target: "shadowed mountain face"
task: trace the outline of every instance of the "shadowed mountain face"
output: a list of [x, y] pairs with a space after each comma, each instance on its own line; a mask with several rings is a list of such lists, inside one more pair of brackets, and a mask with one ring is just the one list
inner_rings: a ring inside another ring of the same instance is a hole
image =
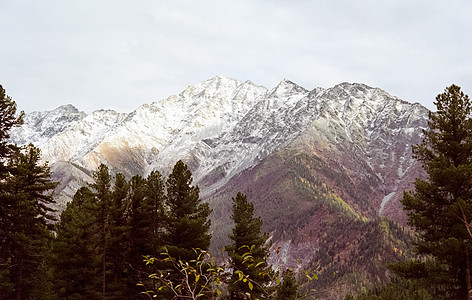
[[[181, 93], [151, 104], [145, 104], [128, 114], [105, 110], [96, 111], [88, 115], [67, 104], [51, 112], [36, 112], [26, 116], [24, 125], [12, 132], [12, 141], [21, 144], [31, 142], [41, 148], [44, 160], [50, 161], [55, 178], [62, 181], [56, 191], [59, 209], [72, 197], [78, 187], [91, 180], [90, 175], [101, 163], [107, 164], [113, 172], [121, 172], [130, 177], [135, 174], [145, 175], [155, 169], [166, 175], [177, 160], [183, 159], [193, 172], [195, 184], [199, 185], [202, 197], [210, 203], [213, 209], [213, 248], [215, 253], [228, 242], [226, 237], [231, 227], [231, 197], [241, 190], [255, 203], [256, 213], [262, 217], [265, 230], [271, 234], [273, 241], [272, 262], [276, 265], [296, 266], [296, 259], [300, 259], [305, 267], [322, 261], [336, 269], [335, 264], [319, 259], [321, 249], [332, 247], [336, 251], [328, 256], [347, 264], [359, 248], [359, 241], [381, 236], [376, 228], [387, 226], [378, 220], [379, 215], [404, 224], [406, 219], [399, 202], [404, 190], [411, 189], [415, 178], [424, 176], [421, 166], [411, 156], [411, 146], [422, 141], [422, 129], [427, 128], [427, 109], [418, 104], [411, 104], [390, 95], [383, 90], [360, 84], [343, 83], [327, 89], [319, 88], [309, 91], [285, 79], [270, 91], [249, 81], [243, 82], [224, 77], [217, 77], [189, 87]], [[342, 243], [336, 244], [326, 234], [343, 235]], [[388, 227], [402, 235], [402, 229], [389, 223]], [[394, 257], [387, 248], [383, 248], [385, 259]], [[362, 276], [373, 273], [370, 269]]]

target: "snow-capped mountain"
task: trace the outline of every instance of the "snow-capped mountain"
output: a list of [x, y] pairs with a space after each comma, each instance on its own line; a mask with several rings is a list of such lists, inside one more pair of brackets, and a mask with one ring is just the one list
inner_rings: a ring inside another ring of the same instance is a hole
[[[343, 83], [328, 89], [319, 88], [309, 91], [288, 80], [282, 80], [272, 91], [248, 81], [244, 82], [219, 76], [198, 84], [190, 86], [181, 93], [151, 104], [144, 104], [128, 114], [107, 110], [97, 110], [88, 115], [67, 104], [49, 112], [36, 112], [26, 115], [24, 125], [11, 133], [13, 142], [20, 144], [32, 143], [41, 148], [43, 159], [51, 164], [54, 171], [59, 172], [55, 165], [71, 164], [80, 173], [89, 174], [103, 162], [113, 170], [122, 172], [126, 175], [145, 174], [156, 168], [166, 174], [178, 159], [183, 159], [192, 169], [195, 181], [199, 185], [203, 196], [208, 198], [241, 171], [252, 168], [269, 155], [278, 151], [292, 143], [307, 143], [321, 157], [333, 161], [347, 172], [349, 176], [371, 176], [382, 188], [383, 197], [375, 201], [375, 211], [385, 213], [389, 200], [406, 185], [402, 181], [418, 174], [411, 156], [411, 145], [420, 142], [421, 131], [426, 125], [427, 110], [419, 104], [411, 104], [391, 96], [382, 90], [364, 85]], [[70, 196], [71, 190], [64, 199]]]

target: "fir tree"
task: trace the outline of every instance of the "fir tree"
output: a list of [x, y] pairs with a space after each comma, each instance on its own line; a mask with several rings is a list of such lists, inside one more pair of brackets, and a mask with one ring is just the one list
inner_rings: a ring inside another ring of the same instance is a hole
[[54, 219], [50, 205], [54, 203], [52, 192], [57, 184], [50, 179], [51, 174], [47, 164], [40, 164], [40, 150], [31, 144], [20, 151], [15, 152], [9, 162], [8, 167], [10, 174], [2, 183], [2, 191], [1, 196], [2, 210], [7, 213], [3, 223], [4, 236], [3, 234], [2, 252], [8, 272], [1, 272], [9, 275], [9, 281], [13, 286], [16, 299], [24, 299], [29, 295], [33, 275], [42, 262], [43, 256], [41, 250], [50, 236], [51, 223]]
[[131, 234], [127, 218], [127, 210], [129, 198], [129, 184], [121, 172], [116, 175], [111, 195], [111, 201], [108, 213], [109, 218], [107, 234], [107, 246], [110, 250], [107, 254], [107, 264], [108, 288], [107, 296], [113, 299], [128, 299], [135, 295], [133, 292], [135, 288], [134, 278], [131, 276], [132, 272], [127, 255], [130, 247], [129, 239]]
[[210, 224], [209, 216], [211, 211], [207, 203], [201, 203], [198, 187], [192, 185], [192, 175], [185, 164], [180, 159], [174, 167], [172, 172], [169, 176], [167, 182], [167, 203], [169, 207], [169, 212], [166, 221], [166, 228], [167, 232], [166, 241], [166, 245], [170, 255], [175, 258], [184, 261], [196, 259], [196, 254], [193, 249], [198, 248], [202, 250], [208, 250], [210, 243], [211, 236], [209, 232]]
[[16, 103], [8, 96], [0, 84], [0, 295], [6, 295], [13, 291], [14, 287], [10, 280], [10, 271], [8, 259], [11, 257], [11, 236], [13, 231], [12, 226], [12, 218], [14, 206], [11, 202], [11, 195], [8, 195], [8, 188], [5, 184], [4, 180], [8, 177], [8, 161], [14, 151], [17, 147], [9, 143], [10, 131], [12, 127], [19, 126], [23, 123], [23, 111], [17, 117], [16, 112]]
[[19, 126], [23, 123], [23, 119], [24, 113], [22, 110], [17, 116], [16, 113], [17, 111], [16, 104], [10, 97], [6, 95], [6, 92], [0, 84], [0, 179], [4, 178], [7, 171], [5, 167], [6, 158], [7, 158], [18, 148], [10, 143], [9, 142], [10, 134], [10, 130], [14, 127]]
[[94, 194], [98, 201], [99, 205], [99, 214], [98, 221], [100, 224], [100, 246], [102, 254], [102, 299], [106, 299], [106, 287], [107, 267], [108, 241], [107, 241], [109, 226], [108, 227], [109, 217], [109, 211], [111, 199], [111, 178], [107, 165], [101, 164], [98, 169], [93, 175], [94, 180], [95, 178], [95, 183], [91, 185], [95, 192]]
[[99, 204], [93, 192], [88, 187], [82, 187], [76, 192], [72, 201], [68, 203], [66, 209], [62, 212], [60, 220], [56, 227], [57, 236], [52, 245], [51, 254], [49, 257], [49, 263], [52, 267], [53, 273], [53, 282], [57, 297], [63, 299], [98, 299], [101, 295], [101, 271], [102, 253], [99, 247], [101, 242], [99, 238], [101, 228], [98, 218], [97, 212], [99, 209]]
[[[472, 122], [471, 118], [472, 104], [468, 96], [464, 94], [458, 86], [453, 85], [445, 89], [444, 93], [437, 96], [435, 104], [438, 111], [429, 113], [429, 130], [425, 130], [423, 143], [413, 147], [414, 156], [421, 162], [429, 176], [427, 180], [416, 180], [414, 192], [405, 193], [402, 202], [408, 215], [408, 224], [416, 228], [420, 238], [416, 243], [416, 248], [419, 254], [430, 255], [447, 266], [443, 268], [450, 281], [435, 284], [436, 292], [446, 298], [472, 298], [467, 292], [471, 290], [470, 279], [470, 267], [472, 255], [472, 241], [463, 220], [472, 221]], [[425, 270], [423, 274], [428, 274], [437, 273]]]
[[[141, 274], [148, 274], [150, 265], [145, 268], [143, 262], [143, 256], [152, 257], [160, 257], [163, 250], [162, 247], [164, 246], [163, 239], [164, 238], [165, 204], [166, 197], [165, 192], [165, 183], [161, 174], [157, 171], [152, 171], [146, 179], [145, 196], [138, 211], [139, 211], [140, 226], [141, 226], [140, 232], [142, 244], [141, 246], [142, 251], [138, 257], [139, 266], [142, 271]], [[158, 281], [154, 279], [149, 280], [148, 276], [140, 276], [139, 281], [146, 286], [154, 291], [158, 289], [157, 285]], [[164, 268], [166, 266], [157, 262], [150, 267], [158, 272], [160, 267]]]
[[[269, 252], [267, 243], [268, 234], [261, 234], [262, 220], [258, 217], [254, 217], [254, 205], [248, 201], [246, 196], [240, 192], [233, 200], [233, 213], [232, 218], [234, 222], [234, 228], [229, 236], [232, 241], [231, 245], [224, 247], [230, 258], [230, 264], [233, 270], [232, 276], [229, 282], [228, 288], [232, 299], [247, 299], [246, 293], [249, 293], [253, 299], [260, 298], [267, 298], [269, 293], [269, 289], [267, 285], [270, 281], [273, 274], [271, 268], [267, 263], [267, 259]], [[241, 273], [248, 281], [241, 280]], [[247, 284], [250, 280], [251, 284]]]
[[166, 215], [165, 210], [166, 195], [165, 194], [165, 183], [161, 174], [157, 171], [152, 171], [147, 178], [146, 187], [146, 197], [143, 204], [143, 213], [148, 222], [146, 236], [147, 234], [146, 253], [156, 257], [159, 253], [159, 248], [164, 245], [162, 241], [163, 237], [164, 220]]
[[128, 217], [129, 219], [128, 224], [130, 232], [129, 233], [129, 238], [128, 262], [132, 267], [134, 271], [134, 283], [138, 282], [141, 278], [140, 274], [144, 268], [143, 255], [148, 255], [145, 246], [147, 242], [147, 231], [150, 221], [146, 217], [143, 211], [142, 206], [146, 196], [146, 180], [140, 176], [136, 175], [131, 178], [130, 184]]

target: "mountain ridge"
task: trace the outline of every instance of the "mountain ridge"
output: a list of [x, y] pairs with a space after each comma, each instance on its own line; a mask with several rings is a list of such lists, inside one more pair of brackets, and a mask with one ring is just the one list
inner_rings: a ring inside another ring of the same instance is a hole
[[[242, 81], [220, 76], [205, 81], [188, 87], [180, 93], [159, 101], [141, 105], [129, 113], [120, 113], [110, 110], [98, 110], [86, 115], [69, 104], [48, 112], [36, 112], [25, 115], [25, 125], [12, 131], [12, 141], [19, 144], [31, 142], [41, 149], [44, 160], [50, 162], [54, 179], [61, 182], [56, 191], [57, 208], [61, 210], [72, 197], [76, 189], [92, 180], [91, 175], [101, 162], [107, 164], [113, 174], [121, 172], [128, 178], [136, 174], [144, 176], [155, 169], [167, 176], [177, 160], [182, 159], [192, 171], [194, 183], [200, 187], [200, 195], [212, 208], [212, 248], [216, 254], [227, 242], [227, 234], [231, 227], [231, 199], [240, 190], [254, 203], [256, 215], [262, 216], [265, 231], [271, 234], [273, 244], [271, 262], [278, 267], [296, 267], [298, 258], [304, 268], [319, 260], [333, 268], [341, 266], [321, 252], [327, 249], [339, 262], [341, 256], [353, 262], [360, 245], [354, 239], [364, 227], [371, 233], [362, 233], [364, 248], [370, 237], [377, 239], [383, 231], [378, 229], [380, 216], [406, 225], [406, 217], [399, 202], [405, 190], [411, 189], [415, 178], [424, 178], [420, 163], [412, 159], [411, 146], [421, 142], [423, 135], [422, 130], [427, 128], [428, 110], [417, 102], [413, 104], [393, 96], [381, 89], [358, 83], [341, 83], [330, 88], [318, 88], [308, 90], [285, 78], [271, 90], [248, 81]], [[387, 238], [381, 238], [378, 249], [387, 253], [385, 257], [397, 257], [394, 243], [382, 244]], [[363, 274], [369, 279], [380, 275], [386, 281], [386, 270], [384, 265]], [[342, 244], [325, 235], [327, 231], [338, 235], [344, 227]], [[346, 224], [356, 224], [351, 235]], [[402, 235], [402, 228], [388, 225]]]
[[[289, 143], [315, 122], [317, 134], [333, 137], [325, 141], [332, 145], [345, 142], [352, 147], [363, 143], [369, 155], [377, 150], [370, 146], [380, 135], [373, 129], [391, 124], [372, 117], [372, 113], [381, 114], [384, 110], [409, 112], [407, 106], [413, 111], [427, 111], [421, 105], [408, 103], [378, 88], [372, 88], [364, 84], [343, 82], [331, 88], [316, 88], [310, 91], [287, 79], [283, 80], [271, 90], [248, 81], [241, 81], [222, 76], [218, 76], [198, 84], [191, 85], [179, 94], [148, 104], [141, 105], [129, 113], [120, 113], [110, 110], [97, 110], [87, 115], [69, 104], [48, 112], [34, 112], [25, 116], [25, 125], [12, 131], [12, 140], [19, 144], [31, 142], [41, 148], [44, 160], [54, 163], [59, 160], [69, 162], [89, 170], [96, 169], [101, 161], [119, 169], [127, 169], [125, 159], [119, 151], [135, 157], [133, 172], [143, 174], [149, 173], [153, 169], [169, 170], [173, 163], [180, 158], [188, 160], [197, 182], [208, 182], [203, 194], [211, 194], [211, 190], [219, 188], [233, 176], [259, 162], [269, 154]], [[215, 183], [209, 174], [215, 173], [219, 169], [224, 169], [223, 176], [225, 180]], [[333, 132], [333, 127], [344, 128], [344, 133]], [[383, 212], [388, 200], [378, 209]], [[226, 158], [221, 162], [218, 156]], [[133, 173], [124, 171], [127, 176]], [[210, 159], [210, 163], [203, 160]]]

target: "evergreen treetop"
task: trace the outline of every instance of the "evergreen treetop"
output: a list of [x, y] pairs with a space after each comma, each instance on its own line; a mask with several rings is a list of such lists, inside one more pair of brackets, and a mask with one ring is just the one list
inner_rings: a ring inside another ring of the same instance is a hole
[[464, 220], [472, 221], [472, 122], [471, 118], [472, 104], [468, 96], [464, 94], [458, 86], [452, 85], [441, 94], [436, 97], [437, 112], [429, 112], [429, 129], [424, 131], [424, 139], [422, 143], [413, 147], [414, 157], [420, 161], [429, 176], [427, 180], [416, 179], [415, 190], [404, 194], [402, 202], [408, 216], [408, 223], [416, 229], [419, 235], [416, 247], [420, 254], [432, 255], [441, 263], [446, 264], [448, 276], [454, 281], [451, 285], [443, 284], [437, 291], [445, 297], [465, 297], [470, 289], [470, 262], [472, 250], [472, 240], [468, 233]]
[[172, 172], [169, 176], [167, 182], [167, 204], [169, 207], [168, 215], [166, 218], [166, 226], [167, 235], [165, 239], [170, 255], [175, 258], [185, 261], [195, 259], [196, 255], [194, 249], [209, 250], [211, 235], [209, 232], [210, 226], [210, 221], [208, 218], [211, 212], [208, 203], [202, 203], [199, 197], [199, 190], [198, 186], [192, 186], [192, 174], [185, 164], [180, 160], [175, 165]]
[[5, 282], [11, 282], [17, 299], [24, 299], [30, 294], [32, 278], [42, 262], [43, 258], [42, 250], [50, 237], [51, 221], [55, 220], [50, 205], [54, 203], [52, 193], [57, 184], [50, 179], [50, 171], [48, 165], [40, 163], [40, 150], [31, 144], [15, 152], [11, 156], [8, 164], [9, 176], [1, 182], [0, 202], [1, 240], [0, 247], [1, 253], [0, 264], [8, 269], [8, 278], [1, 278], [0, 291]]
[[[246, 299], [246, 293], [250, 294], [254, 299], [259, 298], [266, 299], [271, 292], [269, 287], [267, 286], [273, 276], [273, 272], [270, 265], [267, 264], [267, 258], [269, 254], [269, 245], [267, 244], [268, 234], [261, 234], [262, 220], [258, 217], [254, 217], [254, 204], [248, 201], [246, 196], [239, 192], [233, 200], [233, 213], [232, 218], [234, 222], [234, 226], [232, 232], [229, 236], [233, 243], [224, 248], [230, 257], [230, 266], [233, 270], [228, 286], [231, 299]], [[241, 280], [242, 276], [247, 280]]]
[[16, 104], [7, 94], [6, 96], [6, 91], [0, 84], [0, 159], [0, 166], [2, 167], [0, 170], [0, 174], [5, 171], [3, 168], [4, 158], [8, 156], [11, 152], [14, 146], [7, 141], [10, 137], [10, 131], [13, 127], [23, 125], [23, 120], [24, 112], [22, 111], [16, 116], [17, 111]]

